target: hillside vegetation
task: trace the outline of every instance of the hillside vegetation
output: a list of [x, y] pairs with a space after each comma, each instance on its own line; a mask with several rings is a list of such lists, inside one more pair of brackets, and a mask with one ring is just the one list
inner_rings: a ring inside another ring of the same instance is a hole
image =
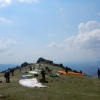
[[[48, 83], [41, 83], [44, 85], [48, 86], [48, 88], [31, 88], [23, 86], [19, 84], [19, 80], [21, 79], [21, 75], [23, 75], [28, 74], [24, 72], [30, 71], [29, 70], [29, 66], [27, 66], [22, 68], [22, 70], [21, 74], [19, 69], [15, 69], [14, 76], [10, 76], [10, 79], [11, 83], [7, 83], [5, 82], [4, 73], [0, 73], [0, 81], [3, 81], [0, 84], [0, 99], [3, 100], [100, 100], [100, 80], [96, 78], [83, 76], [67, 75], [62, 75], [62, 74], [58, 77], [50, 77], [49, 74], [51, 73], [46, 74], [46, 81], [47, 79]], [[57, 73], [59, 69], [60, 70], [65, 70], [60, 67], [54, 66], [50, 64], [43, 64], [42, 62], [40, 70], [41, 68], [45, 68], [47, 66], [54, 69], [53, 70], [52, 73]], [[39, 80], [41, 78], [41, 74], [40, 73], [38, 77], [33, 76], [34, 79], [34, 77], [37, 78]], [[38, 66], [37, 64], [33, 64], [31, 65], [36, 67], [34, 68], [38, 68]]]

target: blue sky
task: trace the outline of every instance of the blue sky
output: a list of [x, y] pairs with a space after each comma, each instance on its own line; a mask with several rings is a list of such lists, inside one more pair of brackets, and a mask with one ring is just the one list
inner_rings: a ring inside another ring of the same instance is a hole
[[36, 62], [39, 57], [42, 57], [46, 59], [52, 60], [55, 62], [60, 63], [72, 61], [96, 61], [100, 60], [100, 0], [0, 0], [0, 64], [10, 64], [27, 62], [32, 63], [32, 62]]

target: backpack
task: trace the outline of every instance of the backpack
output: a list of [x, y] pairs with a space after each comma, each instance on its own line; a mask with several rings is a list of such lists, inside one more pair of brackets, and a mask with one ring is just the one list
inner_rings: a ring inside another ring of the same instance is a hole
[[10, 72], [9, 71], [5, 71], [4, 76], [5, 78], [10, 75]]

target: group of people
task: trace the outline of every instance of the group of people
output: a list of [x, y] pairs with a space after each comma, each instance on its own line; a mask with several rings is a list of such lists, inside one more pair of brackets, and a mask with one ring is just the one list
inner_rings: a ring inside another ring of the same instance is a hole
[[14, 73], [15, 69], [13, 67], [12, 69], [6, 70], [4, 74], [4, 76], [6, 79], [6, 83], [10, 83], [10, 74], [11, 72], [13, 77], [14, 75]]
[[[46, 81], [45, 76], [46, 73], [44, 69], [42, 67], [41, 73], [42, 77], [41, 81], [44, 82]], [[29, 66], [30, 70], [30, 71], [34, 71], [35, 67], [33, 66]], [[48, 67], [46, 67], [46, 71], [49, 71]], [[39, 63], [39, 69], [41, 65]]]
[[[4, 74], [4, 76], [6, 79], [6, 83], [10, 83], [10, 75], [12, 74], [13, 77], [14, 75], [14, 73], [15, 69], [13, 68], [6, 70]], [[19, 68], [20, 70], [20, 74], [21, 72], [21, 67]]]
[[43, 67], [41, 72], [42, 76], [42, 80], [43, 82], [47, 82], [45, 76], [45, 74], [50, 73], [53, 69], [46, 66], [44, 70]]
[[[13, 68], [9, 70], [7, 70], [5, 71], [4, 76], [6, 78], [6, 83], [10, 83], [10, 73], [12, 73], [12, 76], [14, 76], [14, 71], [16, 70]], [[48, 67], [45, 67], [45, 70], [42, 68], [41, 75], [42, 75], [42, 81], [46, 81], [46, 79], [45, 79], [45, 74], [46, 74], [46, 72], [50, 72], [49, 68]], [[98, 68], [97, 75], [98, 75], [98, 77], [100, 79], [100, 69]], [[34, 67], [30, 66], [30, 71], [32, 71], [34, 69]], [[68, 73], [68, 67], [65, 68], [65, 72]], [[21, 68], [20, 68], [20, 73], [21, 73]], [[40, 67], [40, 65], [39, 66]], [[45, 71], [47, 71], [45, 72]]]

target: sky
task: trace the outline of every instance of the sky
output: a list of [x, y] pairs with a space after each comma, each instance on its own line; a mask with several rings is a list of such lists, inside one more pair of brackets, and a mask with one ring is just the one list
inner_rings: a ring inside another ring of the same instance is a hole
[[59, 63], [74, 61], [100, 61], [100, 0], [0, 0], [0, 64], [16, 64], [25, 62], [32, 63], [36, 62], [40, 57]]

